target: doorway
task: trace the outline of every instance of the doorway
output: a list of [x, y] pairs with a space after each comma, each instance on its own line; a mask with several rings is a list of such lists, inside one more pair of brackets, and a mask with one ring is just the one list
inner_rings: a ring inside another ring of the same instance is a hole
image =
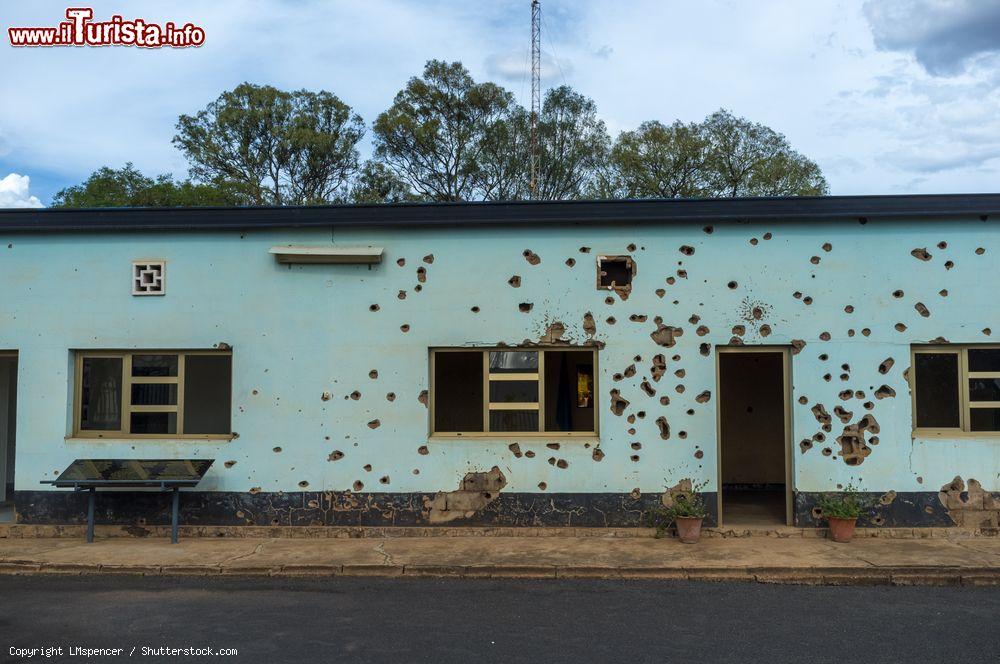
[[13, 509], [12, 505], [14, 481], [15, 436], [17, 373], [17, 353], [0, 351], [0, 522], [13, 520]]
[[718, 349], [719, 423], [719, 505], [720, 523], [731, 526], [759, 526], [792, 525], [789, 384], [789, 351], [785, 348], [751, 347], [727, 347]]

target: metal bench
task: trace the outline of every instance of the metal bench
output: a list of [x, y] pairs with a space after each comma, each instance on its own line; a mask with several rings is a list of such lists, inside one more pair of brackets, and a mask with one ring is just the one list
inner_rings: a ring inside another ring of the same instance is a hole
[[89, 491], [86, 541], [92, 544], [94, 536], [94, 519], [96, 492], [98, 488], [117, 489], [121, 488], [148, 489], [158, 489], [172, 492], [172, 521], [171, 542], [178, 543], [179, 492], [181, 488], [197, 486], [213, 463], [214, 459], [205, 460], [185, 459], [156, 460], [114, 459], [75, 459], [57, 479], [40, 482], [62, 488], [71, 488], [77, 491]]

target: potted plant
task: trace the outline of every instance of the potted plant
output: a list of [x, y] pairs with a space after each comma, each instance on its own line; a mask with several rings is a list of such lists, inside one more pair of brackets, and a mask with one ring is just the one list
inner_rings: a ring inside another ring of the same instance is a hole
[[828, 532], [833, 541], [841, 543], [850, 542], [854, 533], [857, 519], [866, 506], [864, 501], [855, 487], [849, 483], [842, 492], [830, 494], [824, 494], [820, 496], [818, 503], [822, 516], [827, 519], [829, 526]]
[[669, 504], [665, 504], [650, 511], [650, 525], [656, 528], [656, 537], [660, 538], [672, 523], [676, 526], [678, 538], [683, 543], [695, 543], [699, 541], [702, 524], [706, 514], [705, 504], [699, 490], [705, 485], [703, 484], [692, 487], [688, 481], [685, 488], [677, 490], [669, 490], [665, 497], [669, 500]]

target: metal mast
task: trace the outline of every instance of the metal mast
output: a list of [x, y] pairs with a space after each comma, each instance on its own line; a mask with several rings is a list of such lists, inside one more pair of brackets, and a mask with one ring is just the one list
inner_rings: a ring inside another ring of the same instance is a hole
[[540, 26], [540, 0], [533, 0], [531, 4], [531, 101], [530, 124], [530, 195], [532, 199], [537, 198], [539, 160], [538, 127], [538, 122], [540, 114]]

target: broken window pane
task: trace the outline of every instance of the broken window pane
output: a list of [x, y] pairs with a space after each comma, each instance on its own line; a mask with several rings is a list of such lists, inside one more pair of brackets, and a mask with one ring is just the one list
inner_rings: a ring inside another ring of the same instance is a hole
[[1000, 372], [1000, 349], [969, 348], [968, 351], [968, 372]]
[[130, 420], [130, 433], [135, 434], [177, 434], [176, 424], [177, 420], [175, 412], [132, 412]]
[[996, 408], [972, 408], [970, 411], [970, 427], [971, 431], [1000, 431], [1000, 409]]
[[222, 435], [231, 433], [231, 380], [232, 356], [227, 354], [194, 354], [185, 356], [184, 397], [184, 434], [215, 434]]
[[123, 358], [84, 357], [82, 361], [81, 393], [80, 402], [80, 430], [105, 431], [119, 431], [121, 427], [121, 415], [123, 368]]
[[142, 383], [131, 385], [131, 405], [177, 405], [177, 384], [173, 383]]
[[538, 369], [538, 353], [534, 351], [493, 351], [489, 353], [490, 373], [536, 373]]
[[591, 432], [595, 430], [593, 389], [594, 363], [594, 354], [590, 351], [550, 351], [545, 354], [545, 398], [544, 402], [545, 416], [545, 430], [555, 432]]
[[170, 377], [174, 377], [178, 376], [178, 355], [133, 355], [132, 360], [132, 376], [137, 377], [153, 377], [157, 376]]
[[434, 418], [434, 431], [446, 433], [463, 432], [484, 432], [483, 409], [484, 405], [483, 382], [483, 351], [455, 352], [447, 352], [439, 351], [434, 353], [434, 392], [433, 396]]
[[916, 425], [925, 428], [958, 428], [960, 424], [959, 376], [958, 353], [916, 353], [914, 357]]
[[523, 381], [519, 380], [515, 381], [503, 380], [505, 381], [495, 381], [490, 381], [490, 402], [495, 403], [537, 403], [539, 393], [538, 386], [538, 382], [533, 380]]
[[973, 378], [969, 380], [969, 400], [974, 402], [989, 401], [1000, 401], [1000, 378]]
[[603, 256], [598, 258], [598, 283], [599, 287], [608, 289], [615, 288], [622, 288], [630, 285], [632, 280], [633, 272], [633, 264], [631, 259], [627, 257], [605, 257]]
[[490, 413], [490, 428], [491, 432], [537, 432], [539, 428], [538, 410], [492, 410]]

